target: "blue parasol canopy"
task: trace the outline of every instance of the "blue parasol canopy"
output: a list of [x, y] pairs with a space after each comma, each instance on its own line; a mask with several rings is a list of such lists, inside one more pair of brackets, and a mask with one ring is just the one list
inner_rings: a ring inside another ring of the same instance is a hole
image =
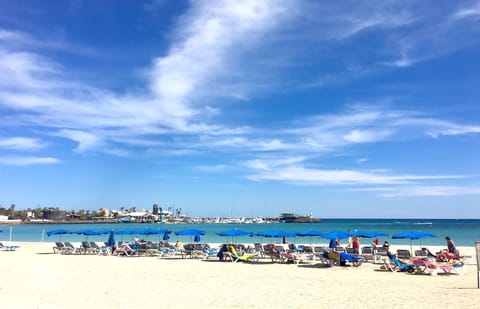
[[418, 231], [417, 232], [413, 231], [407, 231], [409, 232], [405, 232], [393, 235], [392, 238], [395, 239], [408, 239], [413, 240], [425, 238], [429, 238], [436, 237], [434, 234]]
[[90, 229], [83, 229], [81, 230], [73, 231], [72, 233], [81, 235], [85, 235], [86, 236], [86, 240], [88, 240], [88, 237], [91, 236], [96, 236], [104, 234], [105, 234], [109, 233], [105, 231], [94, 231]]
[[345, 239], [351, 237], [352, 235], [353, 234], [341, 231], [333, 231], [331, 232], [325, 233], [319, 237], [321, 237], [327, 239]]
[[165, 241], [169, 240], [170, 239], [169, 235], [171, 232], [172, 231], [165, 230], [163, 234], [163, 236], [162, 240]]
[[315, 230], [309, 229], [296, 233], [297, 236], [302, 237], [309, 237], [310, 241], [310, 247], [312, 247], [312, 237], [318, 236], [322, 236], [323, 234], [324, 233]]
[[196, 242], [200, 242], [200, 237], [201, 235], [205, 235], [206, 232], [202, 230], [194, 229], [186, 229], [188, 230], [184, 230], [175, 232], [176, 235], [181, 236], [192, 236], [194, 237], [193, 241]]
[[243, 231], [236, 228], [234, 229], [233, 229], [217, 233], [216, 233], [217, 235], [227, 237], [227, 243], [228, 241], [228, 237], [232, 237], [232, 242], [234, 242], [234, 238], [237, 237], [249, 235], [251, 235], [251, 233], [249, 232]]
[[268, 231], [258, 232], [254, 234], [255, 236], [268, 237], [293, 237], [297, 236], [296, 233], [292, 232], [288, 232], [279, 230], [270, 230], [272, 231]]
[[116, 243], [114, 235], [115, 234], [114, 230], [111, 230], [109, 234], [109, 237], [106, 243], [106, 245], [110, 247], [115, 246]]
[[431, 238], [436, 237], [436, 235], [429, 233], [418, 231], [410, 231], [401, 233], [392, 236], [392, 239], [409, 239], [410, 241], [410, 245], [411, 253], [413, 256], [412, 241], [412, 240], [416, 240], [424, 238]]
[[57, 229], [55, 230], [49, 231], [47, 232], [47, 236], [49, 237], [53, 235], [60, 235], [60, 242], [61, 240], [61, 235], [68, 234], [72, 233], [71, 232], [71, 231], [64, 229]]
[[304, 237], [321, 236], [324, 234], [324, 233], [310, 229], [308, 229], [301, 232], [296, 233], [297, 236]]

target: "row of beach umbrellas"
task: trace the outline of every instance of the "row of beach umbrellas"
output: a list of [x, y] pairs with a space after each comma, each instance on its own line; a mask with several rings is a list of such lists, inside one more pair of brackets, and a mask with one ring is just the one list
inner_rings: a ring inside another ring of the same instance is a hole
[[[272, 238], [283, 237], [281, 238], [292, 237], [310, 237], [310, 243], [312, 243], [312, 237], [319, 237], [330, 240], [343, 239], [356, 236], [366, 238], [374, 238], [388, 235], [380, 232], [366, 232], [357, 230], [352, 232], [337, 231], [333, 231], [325, 233], [310, 229], [305, 230], [301, 232], [290, 232], [279, 230], [264, 231], [255, 233], [243, 231], [237, 228], [215, 234], [226, 237], [232, 237], [232, 243], [235, 237], [246, 236], [252, 236]], [[58, 229], [47, 232], [47, 236], [60, 235], [61, 242], [61, 235], [68, 234], [78, 234], [87, 236], [96, 236], [104, 234], [109, 234], [109, 242], [114, 243], [114, 235], [147, 235], [145, 236], [163, 234], [163, 240], [168, 240], [171, 231], [164, 229], [158, 229], [145, 228], [134, 230], [109, 230], [95, 231], [87, 229], [72, 231], [64, 229]], [[435, 235], [428, 233], [417, 231], [412, 231], [392, 235], [393, 239], [410, 239], [410, 247], [412, 247], [412, 240], [416, 240], [426, 238], [436, 237]], [[194, 242], [200, 242], [200, 236], [206, 234], [205, 231], [197, 229], [185, 229], [174, 233], [179, 236], [192, 236]]]

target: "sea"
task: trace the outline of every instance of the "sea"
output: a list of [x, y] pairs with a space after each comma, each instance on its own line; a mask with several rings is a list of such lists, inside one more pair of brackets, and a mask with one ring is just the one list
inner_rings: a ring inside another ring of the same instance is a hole
[[[0, 225], [0, 240], [4, 241], [33, 242], [78, 241], [88, 240], [93, 241], [106, 241], [109, 235], [105, 234], [97, 236], [87, 236], [79, 234], [68, 234], [47, 236], [47, 232], [58, 229], [65, 229], [73, 232], [85, 229], [90, 229], [94, 231], [107, 231], [136, 230], [145, 228], [156, 229], [166, 229], [173, 232], [170, 235], [170, 242], [180, 241], [185, 243], [194, 239], [190, 236], [176, 236], [175, 232], [188, 229], [199, 229], [205, 231], [205, 235], [201, 236], [201, 242], [214, 243], [234, 242], [239, 243], [278, 243], [284, 239], [269, 239], [256, 236], [245, 236], [230, 238], [217, 235], [217, 233], [233, 229], [254, 233], [275, 230], [290, 232], [301, 232], [308, 229], [323, 232], [356, 230], [368, 232], [380, 232], [388, 235], [379, 237], [381, 242], [387, 241], [395, 245], [413, 244], [424, 245], [446, 246], [445, 236], [450, 236], [458, 246], [473, 246], [475, 242], [480, 241], [480, 219], [340, 219], [324, 219], [319, 223], [273, 223], [251, 224], [176, 224], [156, 223], [74, 224], [26, 224]], [[402, 239], [391, 239], [394, 234], [410, 231], [418, 231], [430, 233], [437, 237], [416, 240]], [[288, 237], [287, 242], [300, 244], [304, 243], [325, 244], [329, 241], [319, 237]], [[115, 236], [117, 241], [130, 241], [135, 237], [153, 241], [161, 241], [164, 234], [154, 235], [119, 235]], [[362, 239], [362, 245], [370, 244], [373, 240], [367, 239]]]

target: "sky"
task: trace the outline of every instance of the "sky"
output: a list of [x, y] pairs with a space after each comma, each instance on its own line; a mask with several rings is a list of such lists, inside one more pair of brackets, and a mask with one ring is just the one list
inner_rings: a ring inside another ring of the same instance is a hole
[[280, 0], [248, 1], [171, 1], [161, 0], [139, 1], [16, 1], [0, 0], [0, 204], [6, 208], [15, 203], [17, 209], [56, 207], [63, 209], [137, 208], [152, 209], [152, 204], [180, 209], [189, 216], [276, 216], [287, 211], [322, 218], [480, 218], [480, 1], [313, 1]]

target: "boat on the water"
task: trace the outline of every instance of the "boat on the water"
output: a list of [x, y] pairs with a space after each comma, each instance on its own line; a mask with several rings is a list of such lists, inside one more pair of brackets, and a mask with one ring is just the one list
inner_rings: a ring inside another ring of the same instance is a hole
[[322, 221], [318, 218], [313, 218], [312, 214], [308, 215], [310, 216], [296, 214], [292, 213], [282, 213], [279, 218], [279, 222], [286, 223], [318, 223]]

